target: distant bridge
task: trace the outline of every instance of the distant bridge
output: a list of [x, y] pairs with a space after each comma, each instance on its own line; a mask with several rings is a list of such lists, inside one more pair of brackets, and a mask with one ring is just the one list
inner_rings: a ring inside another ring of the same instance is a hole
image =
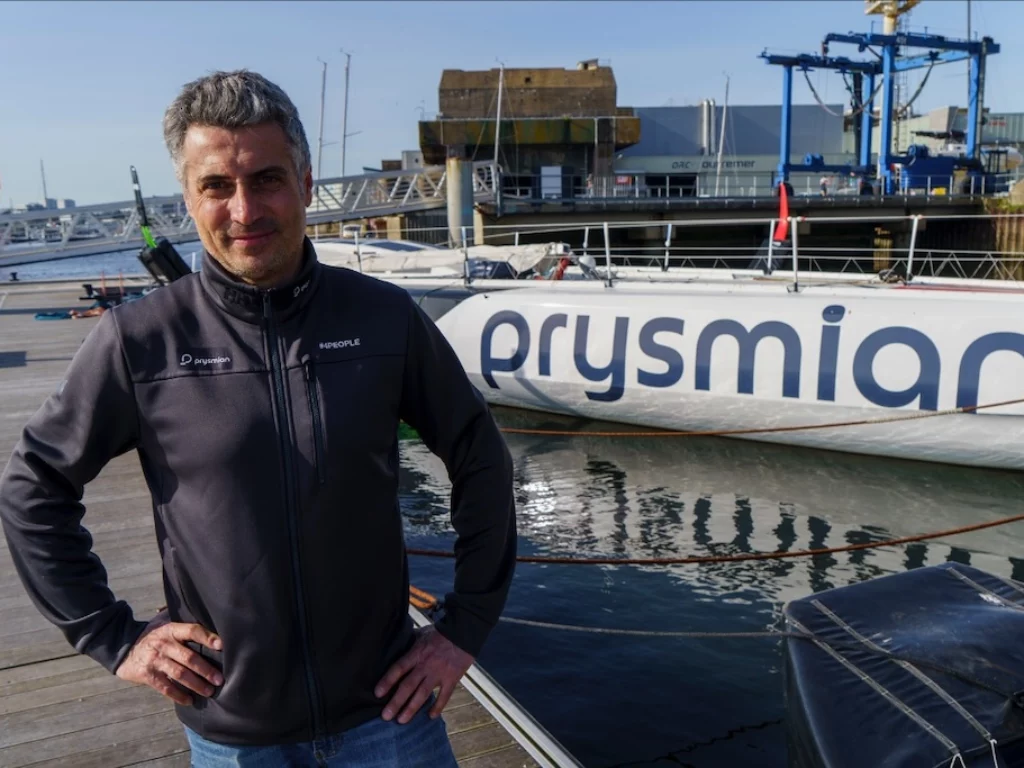
[[[129, 200], [65, 209], [32, 211], [0, 215], [0, 267], [125, 250], [142, 249], [143, 243], [135, 201]], [[307, 224], [314, 225], [396, 215], [445, 207], [447, 186], [445, 166], [432, 166], [420, 169], [328, 178], [315, 181], [313, 200], [307, 211]], [[198, 239], [194, 221], [188, 213], [181, 195], [145, 198], [146, 211], [155, 237], [163, 237], [175, 244]], [[495, 199], [494, 165], [488, 161], [473, 163], [473, 193], [475, 202], [489, 202]]]

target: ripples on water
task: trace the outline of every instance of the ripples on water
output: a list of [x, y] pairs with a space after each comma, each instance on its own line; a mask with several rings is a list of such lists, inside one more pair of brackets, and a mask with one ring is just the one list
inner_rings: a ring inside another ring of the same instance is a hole
[[[1024, 475], [879, 459], [722, 439], [541, 437], [507, 435], [514, 459], [521, 554], [641, 557], [713, 555], [827, 547], [946, 529], [1019, 513]], [[580, 634], [500, 623], [481, 656], [481, 664], [585, 765], [786, 766], [781, 644], [772, 639], [691, 640]], [[740, 632], [776, 627], [783, 603], [808, 594], [907, 569], [954, 559], [1006, 577], [1024, 578], [1024, 526], [1017, 524], [938, 541], [806, 559], [673, 567], [519, 565], [505, 615], [549, 622], [631, 629]], [[450, 547], [454, 540], [448, 513], [450, 487], [443, 464], [417, 440], [402, 442], [402, 500], [409, 546]], [[412, 583], [439, 596], [451, 587], [452, 561], [416, 557], [411, 562]], [[566, 428], [566, 419], [499, 409], [495, 413], [503, 425]]]

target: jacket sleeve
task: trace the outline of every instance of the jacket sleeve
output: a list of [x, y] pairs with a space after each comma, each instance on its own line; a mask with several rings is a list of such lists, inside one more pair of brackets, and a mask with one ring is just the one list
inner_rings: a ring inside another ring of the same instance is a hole
[[78, 652], [87, 654], [113, 673], [147, 624], [135, 621], [127, 603], [116, 600], [107, 585], [107, 574], [98, 557], [92, 551], [92, 537], [81, 523], [85, 510], [81, 502], [85, 485], [95, 477], [109, 460], [135, 447], [138, 437], [138, 420], [133, 390], [116, 327], [115, 311], [106, 311], [74, 356], [63, 381], [28, 422], [0, 481], [0, 518], [16, 570], [34, 604], [50, 622], [56, 625]]
[[456, 532], [454, 591], [446, 595], [444, 615], [435, 623], [439, 632], [465, 651], [476, 657], [503, 610], [515, 567], [516, 537], [512, 458], [483, 398], [469, 380], [455, 352], [431, 320], [410, 298], [411, 308], [400, 418], [417, 430], [427, 447], [444, 461], [452, 484], [451, 519]]

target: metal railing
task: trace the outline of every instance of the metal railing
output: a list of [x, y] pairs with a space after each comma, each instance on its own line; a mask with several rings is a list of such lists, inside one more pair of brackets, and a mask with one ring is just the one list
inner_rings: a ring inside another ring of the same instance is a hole
[[[951, 278], [974, 281], [997, 280], [1024, 286], [1024, 214], [955, 215], [954, 214], [864, 217], [847, 216], [797, 216], [788, 218], [788, 239], [781, 243], [774, 241], [778, 218], [657, 221], [633, 221], [491, 225], [476, 244], [507, 245], [559, 242], [568, 244], [576, 256], [590, 256], [598, 269], [595, 275], [611, 286], [616, 279], [693, 280], [694, 271], [718, 273], [727, 280], [734, 275], [792, 275], [792, 284], [799, 289], [800, 279], [882, 279], [909, 282], [916, 278]], [[1003, 227], [1010, 248], [943, 248], [921, 242], [926, 223], [987, 222], [994, 230]], [[800, 234], [809, 225], [817, 236], [823, 228], [851, 224], [878, 226], [890, 231], [890, 238], [859, 237], [861, 244], [834, 245], [832, 240]], [[687, 242], [687, 233], [708, 228], [745, 228], [762, 233], [744, 245], [715, 245], [697, 239]], [[439, 228], [408, 228], [403, 235], [415, 241]], [[660, 239], [654, 240], [651, 230], [660, 230]], [[643, 238], [630, 238], [630, 232], [643, 234]], [[470, 259], [469, 251], [462, 249], [463, 258]]]
[[[0, 265], [141, 248], [143, 244], [135, 200], [64, 209], [52, 209], [0, 214]], [[312, 225], [441, 208], [446, 205], [447, 180], [444, 165], [418, 169], [322, 179], [314, 183], [314, 198], [307, 211], [307, 221]], [[197, 239], [194, 221], [188, 213], [181, 195], [148, 198], [144, 202], [154, 236], [166, 238], [175, 244]], [[490, 161], [474, 163], [472, 171], [474, 202], [494, 199], [494, 166]]]
[[[627, 172], [591, 178], [580, 174], [562, 176], [526, 175], [504, 175], [501, 193], [506, 200], [533, 202], [572, 200], [579, 203], [636, 200], [683, 203], [703, 199], [769, 198], [777, 195], [778, 175], [773, 172], [724, 173], [716, 179], [714, 173], [689, 174], [681, 173], [643, 173]], [[863, 183], [858, 179], [826, 174], [798, 173], [791, 178], [790, 185], [795, 196], [827, 199], [839, 201], [859, 198], [884, 199], [888, 197], [934, 197], [967, 199], [982, 196], [1005, 195], [1023, 176], [1015, 172], [997, 175], [962, 177], [952, 175], [905, 176], [899, 189], [894, 195], [886, 196], [880, 182], [874, 179]]]
[[[307, 221], [311, 224], [340, 220], [339, 213], [348, 219], [392, 215], [446, 206], [447, 194], [447, 178], [445, 166], [430, 166], [418, 169], [370, 174], [354, 177], [320, 179], [314, 186], [313, 200], [307, 211]], [[490, 161], [473, 163], [472, 175], [474, 201], [494, 199], [495, 167]]]

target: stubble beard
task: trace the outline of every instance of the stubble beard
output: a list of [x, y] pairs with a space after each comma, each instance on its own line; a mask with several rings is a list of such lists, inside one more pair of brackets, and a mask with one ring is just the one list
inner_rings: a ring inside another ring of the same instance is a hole
[[285, 246], [279, 243], [274, 245], [269, 252], [251, 255], [233, 252], [229, 245], [223, 263], [225, 268], [241, 281], [264, 288], [275, 287], [292, 278], [297, 270], [302, 257], [302, 245], [300, 244], [293, 249], [285, 250]]

